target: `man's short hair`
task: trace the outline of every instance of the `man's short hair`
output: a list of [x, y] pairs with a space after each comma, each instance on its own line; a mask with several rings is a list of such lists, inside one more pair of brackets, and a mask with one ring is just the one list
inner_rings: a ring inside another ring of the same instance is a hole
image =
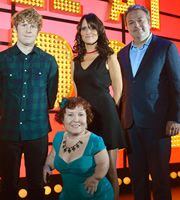
[[140, 10], [144, 11], [148, 20], [149, 23], [150, 21], [150, 17], [149, 10], [145, 7], [141, 5], [138, 4], [134, 5], [130, 5], [124, 15], [124, 22], [127, 27], [127, 22], [126, 21], [128, 13], [134, 10]]
[[42, 27], [43, 22], [42, 17], [40, 14], [39, 15], [35, 8], [31, 7], [32, 8], [25, 9], [21, 11], [15, 13], [12, 17], [12, 25], [16, 27], [16, 29], [19, 23], [23, 23], [25, 20], [30, 24], [36, 24], [38, 28], [38, 31], [40, 31]]

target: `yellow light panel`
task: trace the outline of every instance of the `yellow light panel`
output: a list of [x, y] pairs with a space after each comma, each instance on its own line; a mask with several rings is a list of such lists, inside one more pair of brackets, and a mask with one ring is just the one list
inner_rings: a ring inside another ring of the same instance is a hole
[[152, 28], [159, 29], [160, 29], [160, 25], [159, 14], [159, 0], [151, 0], [151, 24]]
[[171, 137], [171, 147], [180, 147], [180, 132], [178, 135], [174, 136]]
[[111, 40], [110, 38], [109, 42], [110, 42], [109, 46], [113, 49], [116, 55], [117, 55], [117, 54], [125, 45], [125, 44], [116, 40]]
[[80, 2], [68, 0], [50, 0], [53, 1], [53, 6], [50, 8], [53, 9], [65, 12], [76, 14], [81, 14], [81, 6]]
[[34, 6], [41, 7], [41, 8], [44, 7], [44, 0], [11, 0], [11, 2], [13, 2], [23, 4]]
[[[73, 84], [71, 74], [71, 62], [73, 58], [73, 55], [71, 47], [69, 45], [66, 40], [65, 40], [61, 37], [55, 34], [40, 32], [36, 40], [36, 45], [44, 51], [54, 56], [57, 62], [59, 69], [59, 73], [58, 90], [57, 97], [55, 103], [54, 108], [58, 108], [59, 107], [59, 103], [61, 102], [63, 97], [70, 97], [72, 93], [73, 89]], [[12, 29], [12, 45], [16, 44], [17, 39], [17, 35], [14, 29]]]
[[134, 5], [135, 4], [134, 0], [127, 0], [127, 3], [122, 2], [122, 0], [110, 0], [109, 3], [109, 5], [111, 8], [109, 19], [110, 20], [115, 21], [119, 21], [119, 16], [120, 14], [124, 14], [127, 9], [130, 5]]

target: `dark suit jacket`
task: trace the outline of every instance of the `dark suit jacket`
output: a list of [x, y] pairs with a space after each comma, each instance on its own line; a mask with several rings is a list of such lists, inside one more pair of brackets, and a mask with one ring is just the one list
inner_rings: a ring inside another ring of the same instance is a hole
[[130, 61], [129, 54], [130, 44], [123, 48], [118, 54], [118, 58], [121, 68], [123, 79], [123, 93], [121, 105], [121, 117], [122, 123], [124, 128], [130, 128], [134, 121], [139, 127], [146, 128], [165, 128], [167, 121], [171, 121], [180, 122], [180, 60], [179, 53], [177, 49], [175, 44], [169, 41], [160, 38], [152, 34], [152, 40], [143, 58], [135, 77], [133, 78]]

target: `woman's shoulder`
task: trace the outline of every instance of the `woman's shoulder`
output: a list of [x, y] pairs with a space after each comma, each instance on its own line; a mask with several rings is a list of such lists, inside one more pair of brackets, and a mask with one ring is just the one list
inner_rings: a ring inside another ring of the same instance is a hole
[[90, 135], [91, 142], [90, 143], [91, 149], [90, 147], [92, 154], [95, 154], [101, 150], [106, 148], [106, 146], [105, 145], [102, 137], [95, 134], [91, 132], [91, 137]]
[[56, 141], [58, 141], [62, 139], [64, 135], [65, 131], [58, 131], [55, 135], [53, 142], [54, 143]]
[[112, 60], [117, 59], [117, 55], [114, 53], [108, 56], [108, 60]]
[[91, 133], [91, 137], [92, 141], [96, 144], [99, 143], [104, 144], [103, 138], [102, 137], [97, 135], [92, 132]]

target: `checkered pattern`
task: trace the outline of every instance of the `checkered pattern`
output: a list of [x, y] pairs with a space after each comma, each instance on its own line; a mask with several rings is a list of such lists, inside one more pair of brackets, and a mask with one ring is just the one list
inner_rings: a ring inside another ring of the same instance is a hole
[[26, 55], [22, 53], [16, 45], [0, 53], [0, 138], [8, 140], [18, 141], [19, 140], [31, 140], [39, 138], [47, 134], [51, 129], [49, 121], [48, 110], [52, 108], [55, 102], [58, 84], [58, 67], [54, 57], [35, 46], [30, 54]]

